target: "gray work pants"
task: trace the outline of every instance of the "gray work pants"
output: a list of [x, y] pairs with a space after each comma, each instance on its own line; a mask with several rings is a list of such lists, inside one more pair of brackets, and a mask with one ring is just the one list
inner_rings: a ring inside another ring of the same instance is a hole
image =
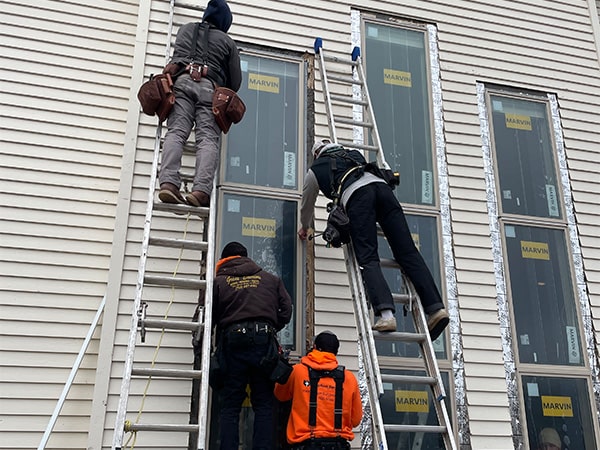
[[168, 131], [165, 136], [159, 178], [159, 183], [169, 182], [180, 188], [181, 184], [180, 170], [183, 148], [195, 123], [195, 149], [196, 153], [195, 172], [192, 190], [205, 192], [210, 195], [212, 190], [213, 182], [219, 159], [221, 131], [216, 122], [212, 110], [212, 100], [214, 89], [212, 82], [207, 79], [203, 79], [198, 82], [193, 81], [188, 74], [184, 73], [178, 77], [174, 85], [174, 91], [176, 99], [175, 104], [167, 120]]

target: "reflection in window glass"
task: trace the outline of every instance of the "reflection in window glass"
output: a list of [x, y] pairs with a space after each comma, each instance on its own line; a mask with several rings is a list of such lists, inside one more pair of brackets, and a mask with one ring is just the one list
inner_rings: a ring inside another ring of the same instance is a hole
[[408, 203], [432, 205], [436, 203], [432, 154], [430, 103], [428, 89], [428, 76], [426, 60], [426, 36], [423, 32], [370, 23], [366, 23], [365, 44], [366, 76], [368, 80], [370, 95], [386, 160], [393, 169], [400, 171], [400, 188], [395, 191], [400, 201]]
[[505, 232], [511, 292], [516, 326], [516, 338], [520, 363], [574, 365], [583, 365], [583, 361], [574, 294], [564, 232], [563, 230], [511, 225], [505, 225]]
[[589, 393], [587, 384], [584, 379], [546, 377], [536, 376], [523, 376], [522, 381], [524, 396], [524, 401], [527, 423], [527, 431], [531, 449], [556, 450], [590, 450], [598, 448], [594, 436], [593, 418], [589, 402]]
[[495, 154], [497, 160], [502, 210], [506, 213], [543, 217], [562, 218], [551, 136], [546, 105], [547, 103], [490, 95]]
[[243, 82], [239, 92], [247, 107], [246, 114], [241, 122], [232, 127], [228, 135], [225, 162], [225, 180], [230, 182], [285, 189], [298, 189], [298, 161], [300, 105], [299, 98], [299, 64], [268, 58], [241, 54], [243, 75]]
[[[410, 384], [395, 382], [384, 382], [384, 393], [380, 400], [381, 409], [385, 424], [418, 425], [439, 425], [434, 404], [431, 387], [420, 384]], [[442, 435], [438, 433], [415, 433], [386, 431], [387, 444], [389, 449], [405, 449], [436, 450], [445, 448]], [[382, 374], [426, 376], [425, 371], [388, 370], [383, 368]], [[450, 390], [448, 384], [449, 377], [447, 372], [441, 372], [442, 379], [447, 395], [444, 402], [451, 418], [450, 406], [451, 402], [448, 396]]]
[[[414, 241], [432, 274], [438, 288], [442, 293], [441, 284], [441, 275], [437, 223], [436, 218], [431, 216], [406, 215], [407, 222]], [[420, 353], [418, 344], [398, 341], [394, 342], [386, 339], [385, 341], [376, 341], [378, 355], [387, 356], [418, 357]], [[383, 268], [384, 275], [392, 293], [407, 293], [399, 270], [392, 268]], [[409, 332], [415, 332], [412, 315], [405, 315], [403, 305], [396, 305], [396, 315], [398, 326], [398, 331]], [[380, 258], [393, 259], [391, 250], [384, 237], [380, 235], [378, 244]], [[446, 358], [446, 354], [444, 342], [445, 334], [443, 334], [433, 343], [437, 358]]]
[[[227, 243], [231, 241], [237, 241], [243, 244], [248, 250], [248, 256], [265, 270], [278, 276], [282, 279], [287, 290], [292, 298], [294, 310], [298, 307], [295, 303], [296, 295], [296, 254], [297, 248], [296, 244], [297, 202], [251, 196], [224, 194], [222, 203], [223, 207], [222, 215], [220, 250]], [[295, 324], [296, 314], [293, 313], [291, 322], [279, 333], [279, 341], [282, 346], [291, 349], [295, 349]]]

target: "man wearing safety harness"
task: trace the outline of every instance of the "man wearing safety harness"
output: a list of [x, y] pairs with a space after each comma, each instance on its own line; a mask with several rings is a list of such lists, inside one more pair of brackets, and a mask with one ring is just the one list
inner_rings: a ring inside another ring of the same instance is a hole
[[430, 271], [414, 243], [401, 206], [393, 193], [392, 187], [381, 177], [366, 170], [367, 163], [361, 152], [345, 148], [328, 140], [318, 140], [314, 145], [312, 151], [315, 159], [305, 178], [302, 197], [299, 236], [300, 240], [306, 240], [314, 217], [314, 206], [320, 189], [327, 198], [334, 199], [337, 193], [341, 192], [339, 202], [345, 207], [350, 223], [350, 237], [363, 278], [367, 296], [378, 319], [373, 326], [374, 330], [382, 332], [396, 331], [395, 307], [390, 289], [383, 275], [378, 252], [377, 223], [381, 226], [395, 259], [414, 285], [428, 318], [428, 328], [432, 340], [437, 339], [449, 322], [449, 317]]
[[292, 401], [291, 411], [287, 427], [287, 439], [292, 449], [303, 450], [343, 450], [350, 449], [350, 441], [354, 439], [353, 428], [359, 425], [362, 417], [362, 405], [357, 381], [353, 373], [338, 365], [336, 357], [339, 347], [339, 341], [336, 335], [329, 331], [324, 331], [315, 337], [312, 351], [301, 359], [301, 363], [295, 365], [292, 373], [285, 384], [276, 384], [274, 393], [279, 401]]
[[[202, 23], [187, 23], [178, 30], [172, 61], [165, 67], [164, 72], [176, 78], [174, 86], [175, 104], [167, 120], [168, 131], [165, 136], [159, 178], [160, 186], [159, 199], [164, 203], [186, 204], [198, 207], [208, 207], [219, 157], [221, 130], [217, 124], [212, 108], [212, 102], [215, 85], [224, 86], [238, 92], [242, 79], [239, 52], [235, 42], [227, 33], [232, 23], [232, 14], [226, 0], [210, 0], [205, 9]], [[184, 146], [195, 124], [195, 148], [196, 154], [195, 173], [191, 192], [187, 193], [184, 199], [180, 191], [181, 182], [180, 169]]]

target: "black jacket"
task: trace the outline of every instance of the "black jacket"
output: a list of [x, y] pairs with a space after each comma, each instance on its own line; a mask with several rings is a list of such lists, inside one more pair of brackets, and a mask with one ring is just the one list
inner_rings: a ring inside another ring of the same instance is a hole
[[[207, 77], [220, 86], [225, 86], [235, 91], [239, 90], [241, 84], [242, 78], [239, 53], [236, 45], [232, 38], [212, 25], [211, 24], [209, 30], [208, 45], [209, 49], [207, 53], [209, 72]], [[190, 56], [192, 49], [193, 36], [196, 23], [189, 23], [182, 26], [178, 31], [173, 56], [170, 63], [177, 63], [181, 65], [185, 65], [191, 61]], [[200, 31], [197, 46], [197, 57], [195, 62], [199, 63], [203, 63], [201, 56], [202, 29]]]
[[213, 302], [213, 320], [215, 324], [221, 330], [232, 324], [245, 321], [264, 321], [270, 323], [278, 332], [291, 320], [292, 308], [291, 298], [286, 290], [282, 281], [279, 277], [265, 271], [249, 258], [245, 257], [231, 257], [219, 261], [217, 272], [214, 283]]
[[[328, 199], [333, 199], [338, 188], [341, 180], [345, 173], [350, 169], [357, 166], [365, 165], [366, 161], [361, 153], [356, 150], [337, 147], [323, 153], [315, 160], [310, 169], [315, 175], [321, 191]], [[348, 175], [344, 180], [344, 184], [342, 190], [362, 176], [365, 170], [356, 170]]]

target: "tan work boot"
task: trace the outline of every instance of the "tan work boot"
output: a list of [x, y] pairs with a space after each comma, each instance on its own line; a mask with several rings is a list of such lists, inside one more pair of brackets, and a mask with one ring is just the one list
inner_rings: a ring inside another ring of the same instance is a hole
[[435, 341], [442, 333], [446, 327], [449, 323], [449, 315], [445, 309], [441, 309], [429, 315], [427, 322], [428, 329], [432, 341]]
[[378, 331], [381, 332], [389, 332], [396, 331], [397, 329], [397, 324], [396, 319], [397, 318], [393, 317], [388, 319], [379, 318], [379, 320], [372, 326], [372, 330]]

